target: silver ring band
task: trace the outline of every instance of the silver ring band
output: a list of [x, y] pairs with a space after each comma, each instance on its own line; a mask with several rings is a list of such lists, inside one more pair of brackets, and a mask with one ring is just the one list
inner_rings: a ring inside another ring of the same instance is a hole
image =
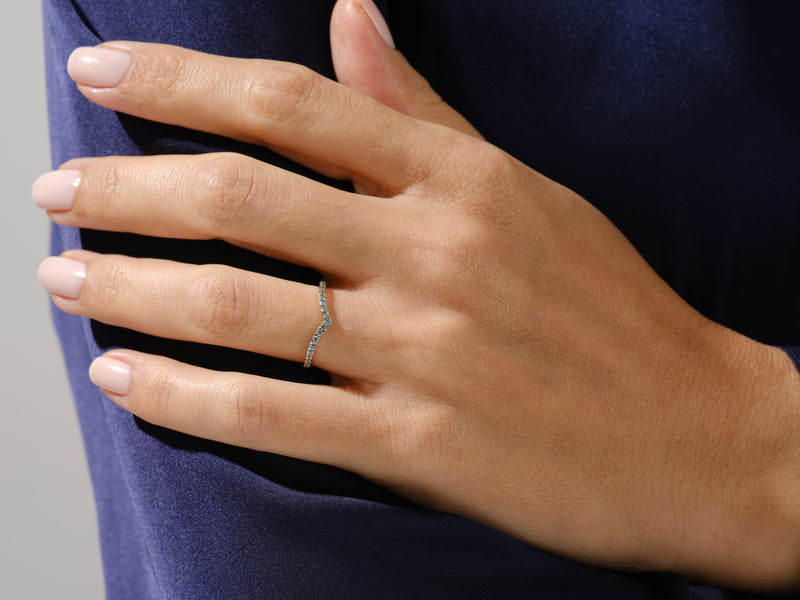
[[333, 323], [330, 317], [327, 305], [326, 292], [326, 283], [324, 280], [319, 283], [319, 299], [323, 320], [314, 335], [309, 345], [303, 367], [310, 368], [314, 353], [321, 337], [325, 332]]

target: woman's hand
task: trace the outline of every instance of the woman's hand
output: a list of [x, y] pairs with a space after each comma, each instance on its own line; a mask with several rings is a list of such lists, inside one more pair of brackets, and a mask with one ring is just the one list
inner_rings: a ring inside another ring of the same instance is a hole
[[[113, 110], [269, 146], [325, 175], [353, 180], [359, 194], [344, 192], [237, 154], [73, 160], [38, 182], [34, 196], [57, 224], [187, 239], [217, 238], [324, 272], [333, 324], [320, 341], [312, 362], [332, 374], [333, 386], [321, 387], [211, 371], [132, 351], [114, 351], [94, 362], [92, 376], [114, 402], [148, 421], [205, 438], [348, 468], [424, 504], [476, 518], [540, 547], [608, 567], [675, 571], [729, 585], [767, 589], [789, 586], [800, 580], [799, 378], [787, 357], [703, 319], [655, 274], [615, 227], [586, 201], [480, 139], [381, 38], [355, 0], [341, 0], [332, 23], [333, 53], [341, 85], [297, 65], [216, 57], [167, 46], [117, 41], [73, 56], [71, 72], [90, 101]], [[198, 266], [72, 251], [42, 264], [43, 281], [61, 310], [160, 336], [227, 346], [303, 362], [310, 339], [321, 320], [317, 288], [218, 265]]]

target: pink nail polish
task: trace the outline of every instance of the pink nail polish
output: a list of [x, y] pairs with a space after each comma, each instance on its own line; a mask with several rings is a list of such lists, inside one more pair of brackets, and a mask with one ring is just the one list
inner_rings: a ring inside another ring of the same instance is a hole
[[130, 365], [122, 361], [105, 356], [102, 356], [95, 359], [90, 366], [89, 371], [89, 377], [94, 384], [102, 389], [115, 395], [124, 396], [130, 392], [132, 385], [132, 370]]
[[372, 0], [357, 0], [372, 21], [376, 29], [385, 42], [392, 48], [395, 48], [393, 38], [386, 22], [379, 10]]
[[50, 293], [76, 300], [80, 294], [82, 286], [86, 276], [86, 267], [83, 262], [61, 257], [48, 257], [41, 264], [38, 271], [39, 282]]
[[73, 51], [68, 60], [67, 69], [70, 77], [78, 83], [86, 86], [101, 88], [113, 87], [119, 84], [129, 69], [132, 57], [126, 52], [99, 47], [81, 47]]
[[76, 170], [60, 170], [47, 173], [39, 177], [32, 186], [32, 194], [34, 202], [38, 207], [48, 210], [68, 210], [72, 208], [74, 197], [81, 179], [81, 172]]

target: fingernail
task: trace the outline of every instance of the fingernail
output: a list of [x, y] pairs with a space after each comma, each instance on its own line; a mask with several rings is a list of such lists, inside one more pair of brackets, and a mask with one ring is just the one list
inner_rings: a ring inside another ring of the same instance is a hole
[[374, 26], [387, 45], [394, 49], [395, 45], [391, 33], [385, 20], [377, 7], [372, 0], [357, 0], [370, 18]]
[[132, 369], [128, 363], [105, 356], [102, 356], [95, 359], [90, 366], [89, 371], [89, 375], [90, 379], [95, 385], [104, 390], [123, 397], [129, 393], [132, 385]]
[[59, 170], [44, 174], [37, 179], [33, 185], [32, 190], [33, 200], [38, 207], [48, 210], [68, 210], [72, 208], [74, 197], [81, 179], [81, 172], [76, 170]]
[[86, 274], [86, 267], [84, 263], [71, 259], [59, 257], [48, 257], [41, 264], [38, 271], [39, 282], [50, 293], [68, 298], [75, 299], [79, 297]]
[[69, 76], [77, 83], [88, 86], [101, 88], [117, 86], [128, 70], [131, 62], [131, 55], [125, 52], [99, 47], [80, 47], [73, 51], [68, 60], [67, 68]]

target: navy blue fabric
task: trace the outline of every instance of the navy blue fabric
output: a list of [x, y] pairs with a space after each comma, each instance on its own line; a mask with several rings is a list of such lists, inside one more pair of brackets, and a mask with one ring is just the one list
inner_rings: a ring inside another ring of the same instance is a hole
[[[706, 316], [766, 343], [783, 346], [800, 366], [800, 282], [793, 272], [800, 256], [800, 94], [796, 85], [799, 4], [788, 2], [705, 0], [510, 1], [387, 0], [379, 3], [399, 47], [450, 103], [466, 115], [488, 139], [538, 170], [582, 194], [610, 218], [677, 292]], [[469, 520], [416, 507], [353, 474], [333, 468], [199, 440], [142, 423], [106, 399], [87, 379], [88, 363], [107, 348], [121, 346], [167, 355], [210, 368], [237, 370], [292, 380], [326, 383], [325, 373], [247, 353], [154, 338], [54, 311], [88, 454], [97, 503], [108, 599], [290, 598], [740, 598], [746, 595], [692, 584], [678, 575], [617, 573], [578, 564], [529, 546]], [[327, 31], [333, 0], [44, 0], [53, 165], [83, 155], [179, 153], [234, 149], [294, 170], [292, 163], [261, 148], [112, 113], [86, 102], [66, 76], [64, 65], [73, 48], [115, 38], [171, 43], [214, 53], [300, 62], [332, 77]], [[200, 263], [216, 261], [315, 284], [317, 274], [216, 242], [191, 242], [54, 228], [53, 252], [76, 247]]]
[[792, 360], [799, 371], [800, 369], [800, 348], [794, 347], [795, 348], [789, 347], [784, 347], [782, 348]]

